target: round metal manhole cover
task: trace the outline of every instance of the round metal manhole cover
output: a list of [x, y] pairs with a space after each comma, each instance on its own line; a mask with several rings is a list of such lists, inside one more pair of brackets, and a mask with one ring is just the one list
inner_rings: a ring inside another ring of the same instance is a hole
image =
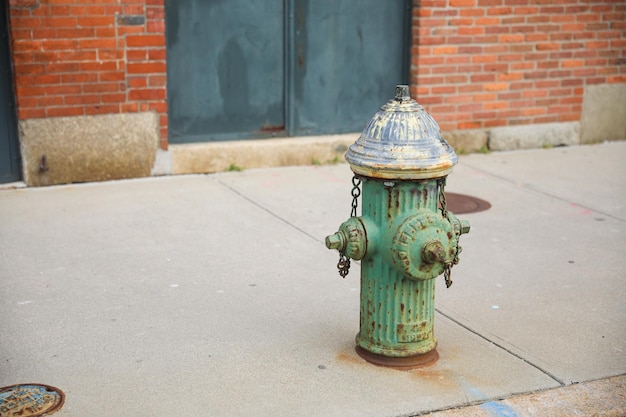
[[57, 388], [51, 386], [40, 384], [19, 384], [0, 388], [0, 417], [32, 417], [48, 415], [53, 413], [59, 410], [63, 404], [65, 396], [62, 391]]
[[491, 207], [490, 203], [484, 200], [472, 196], [453, 193], [446, 193], [447, 209], [455, 214], [462, 214], [473, 213], [487, 210]]

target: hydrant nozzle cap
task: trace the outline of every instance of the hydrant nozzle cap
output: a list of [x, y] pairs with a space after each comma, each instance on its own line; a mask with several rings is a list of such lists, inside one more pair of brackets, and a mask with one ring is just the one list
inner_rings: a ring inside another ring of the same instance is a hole
[[328, 249], [332, 249], [343, 250], [344, 248], [344, 241], [343, 236], [340, 231], [335, 233], [335, 234], [327, 236], [325, 239], [325, 243]]
[[425, 179], [442, 177], [449, 174], [458, 161], [458, 157], [451, 146], [444, 139], [437, 123], [416, 101], [410, 98], [408, 85], [397, 85], [394, 99], [385, 104], [367, 123], [359, 139], [351, 146], [346, 154], [346, 159], [355, 173], [373, 178], [394, 179]]

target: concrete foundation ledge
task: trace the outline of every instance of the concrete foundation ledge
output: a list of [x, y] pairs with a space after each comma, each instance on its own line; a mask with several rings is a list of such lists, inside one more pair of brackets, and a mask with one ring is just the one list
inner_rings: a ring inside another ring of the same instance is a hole
[[580, 122], [567, 122], [565, 123], [553, 123], [526, 125], [512, 126], [492, 128], [489, 133], [489, 150], [497, 151], [538, 148], [549, 146], [576, 145], [580, 144]]
[[595, 417], [619, 417], [626, 416], [626, 375], [609, 378], [595, 381], [587, 382], [530, 394], [517, 396], [502, 400], [486, 402], [478, 405], [468, 407], [458, 408], [427, 414], [426, 417], [491, 417], [498, 416], [507, 417], [511, 416], [520, 417], [559, 417], [566, 416]]
[[359, 133], [338, 135], [283, 138], [222, 142], [170, 145], [171, 163], [172, 174], [208, 173], [232, 170], [283, 166], [324, 164], [343, 161], [343, 156], [348, 147], [357, 140]]
[[610, 140], [626, 140], [626, 83], [617, 83], [615, 84], [603, 84], [586, 86], [584, 92], [583, 106], [581, 118], [581, 142], [586, 143], [595, 143]]
[[462, 154], [486, 151], [488, 143], [488, 131], [483, 129], [471, 129], [469, 130], [458, 130], [441, 132], [444, 138], [455, 150], [456, 154]]
[[35, 186], [82, 182], [100, 181], [150, 176], [154, 164], [159, 140], [158, 117], [156, 113], [129, 113], [105, 115], [31, 119], [23, 120], [19, 123], [24, 182], [30, 186]]

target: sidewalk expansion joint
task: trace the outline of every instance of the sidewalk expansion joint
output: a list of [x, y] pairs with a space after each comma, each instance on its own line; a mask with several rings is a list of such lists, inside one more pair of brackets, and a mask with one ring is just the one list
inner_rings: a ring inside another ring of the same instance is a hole
[[536, 369], [547, 376], [555, 381], [562, 387], [568, 385], [563, 381], [548, 371], [537, 365], [533, 363], [527, 359], [496, 342], [490, 339], [457, 320], [448, 315], [444, 313], [439, 309], [435, 308], [435, 311], [456, 324], [468, 331], [488, 342], [501, 349], [507, 353], [521, 360], [528, 365]]
[[219, 179], [215, 178], [214, 180], [219, 184], [223, 186], [235, 194], [239, 196], [250, 203], [264, 211], [273, 217], [279, 220], [294, 229], [298, 231], [317, 242], [324, 244], [324, 242], [320, 240], [315, 236], [311, 234], [292, 223], [288, 220], [278, 215], [272, 211], [256, 201], [246, 195], [232, 186], [224, 182]]

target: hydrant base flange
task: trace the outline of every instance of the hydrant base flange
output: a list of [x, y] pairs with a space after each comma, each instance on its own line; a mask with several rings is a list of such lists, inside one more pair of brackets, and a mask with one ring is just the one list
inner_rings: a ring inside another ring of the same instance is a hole
[[356, 345], [355, 349], [357, 354], [366, 361], [376, 365], [402, 370], [409, 370], [429, 366], [435, 363], [440, 358], [436, 348], [427, 353], [405, 357], [395, 357], [385, 356], [373, 353]]

